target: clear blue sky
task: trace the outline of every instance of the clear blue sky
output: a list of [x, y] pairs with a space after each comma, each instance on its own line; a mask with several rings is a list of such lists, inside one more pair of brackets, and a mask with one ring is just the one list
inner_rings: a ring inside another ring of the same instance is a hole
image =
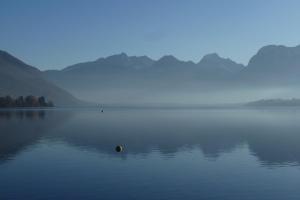
[[246, 64], [250, 58], [261, 46], [269, 44], [281, 44], [289, 46], [300, 44], [300, 0], [294, 0], [194, 0], [63, 0], [0, 0], [0, 49], [8, 51], [30, 64], [42, 69], [61, 68], [79, 62], [87, 61], [117, 53], [125, 52], [129, 55], [147, 55], [155, 59], [167, 54], [171, 54], [183, 60], [192, 60], [198, 62], [204, 54], [216, 52], [225, 57], [229, 57], [238, 62]]

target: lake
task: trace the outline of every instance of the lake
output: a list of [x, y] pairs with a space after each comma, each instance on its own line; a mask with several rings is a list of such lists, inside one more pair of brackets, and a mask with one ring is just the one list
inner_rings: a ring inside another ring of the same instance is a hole
[[[271, 108], [267, 109], [223, 108], [193, 108], [106, 108], [102, 114], [99, 109], [85, 109], [14, 110], [0, 110], [0, 199], [7, 200], [28, 199], [32, 200], [63, 199], [105, 200], [118, 199], [142, 200], [163, 199], [175, 200], [179, 199], [242, 200], [265, 200], [300, 199], [300, 108]], [[116, 145], [123, 145], [123, 152], [115, 152]]]

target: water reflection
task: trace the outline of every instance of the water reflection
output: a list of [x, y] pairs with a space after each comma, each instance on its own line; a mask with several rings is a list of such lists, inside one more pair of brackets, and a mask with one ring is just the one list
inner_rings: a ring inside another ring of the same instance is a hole
[[[143, 110], [133, 110], [107, 111], [104, 115], [94, 111], [51, 111], [33, 111], [21, 113], [15, 112], [0, 112], [0, 158], [2, 162], [17, 155], [25, 149], [37, 143], [42, 139], [64, 142], [81, 149], [99, 152], [114, 156], [120, 156], [126, 158], [127, 154], [146, 155], [155, 150], [164, 155], [174, 155], [183, 149], [199, 148], [206, 157], [215, 159], [242, 146], [247, 146], [251, 152], [263, 165], [272, 166], [290, 164], [300, 164], [300, 147], [298, 143], [300, 139], [300, 122], [300, 113], [287, 111], [270, 111], [264, 112], [252, 110], [224, 110], [220, 111], [214, 110], [197, 111], [189, 110]], [[120, 154], [116, 153], [115, 148], [117, 144], [124, 144], [127, 148]]]
[[12, 111], [8, 110], [3, 110], [5, 111], [0, 111], [0, 120], [10, 120], [11, 118], [24, 119], [36, 120], [37, 119], [44, 119], [45, 117], [45, 110], [16, 110]]
[[16, 154], [20, 153], [30, 146], [34, 145], [40, 141], [45, 135], [56, 127], [60, 126], [62, 123], [70, 118], [71, 114], [70, 112], [57, 112], [53, 111], [41, 110], [29, 109], [31, 110], [4, 110], [0, 111], [0, 163], [12, 159]]

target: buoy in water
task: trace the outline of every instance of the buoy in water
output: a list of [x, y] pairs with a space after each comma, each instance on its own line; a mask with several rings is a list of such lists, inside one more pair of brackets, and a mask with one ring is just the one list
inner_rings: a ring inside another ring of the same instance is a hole
[[101, 112], [103, 113], [104, 112], [102, 108]]
[[119, 146], [116, 146], [115, 151], [118, 152], [122, 152], [123, 151], [123, 147], [121, 145], [117, 145]]

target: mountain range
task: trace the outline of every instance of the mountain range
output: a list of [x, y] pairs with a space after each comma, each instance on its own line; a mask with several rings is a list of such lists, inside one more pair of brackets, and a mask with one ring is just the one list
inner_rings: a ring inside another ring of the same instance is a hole
[[154, 60], [146, 56], [129, 56], [123, 53], [104, 58], [100, 58], [94, 61], [81, 63], [69, 66], [61, 70], [49, 70], [44, 72], [47, 79], [66, 89], [76, 96], [80, 97], [84, 99], [95, 100], [99, 102], [111, 103], [128, 102], [142, 102], [146, 101], [150, 102], [161, 101], [157, 100], [168, 96], [195, 88], [207, 88], [206, 84], [200, 84], [200, 82], [205, 82], [216, 83], [227, 80], [234, 77], [238, 73], [243, 70], [244, 66], [229, 59], [222, 58], [216, 54], [210, 54], [205, 56], [197, 63], [189, 61], [182, 61], [171, 55], [164, 56], [157, 60]]
[[124, 53], [118, 54], [88, 62], [84, 62], [65, 67], [61, 70], [47, 70], [42, 72], [35, 68], [26, 64], [14, 57], [3, 51], [0, 51], [0, 94], [10, 94], [15, 95], [31, 93], [35, 95], [39, 95], [43, 94], [52, 98], [61, 104], [78, 101], [70, 93], [79, 98], [91, 101], [108, 103], [135, 102], [152, 102], [156, 100], [169, 102], [178, 98], [192, 99], [194, 97], [201, 98], [201, 95], [207, 95], [212, 92], [225, 93], [228, 89], [233, 90], [252, 87], [261, 89], [271, 87], [275, 88], [282, 87], [298, 87], [300, 84], [298, 78], [300, 74], [300, 46], [292, 47], [288, 47], [280, 45], [268, 45], [260, 49], [250, 60], [247, 66], [237, 63], [228, 58], [222, 58], [218, 54], [214, 53], [206, 55], [198, 62], [186, 61], [182, 61], [171, 55], [164, 56], [157, 60], [152, 59], [146, 56], [129, 56]]

